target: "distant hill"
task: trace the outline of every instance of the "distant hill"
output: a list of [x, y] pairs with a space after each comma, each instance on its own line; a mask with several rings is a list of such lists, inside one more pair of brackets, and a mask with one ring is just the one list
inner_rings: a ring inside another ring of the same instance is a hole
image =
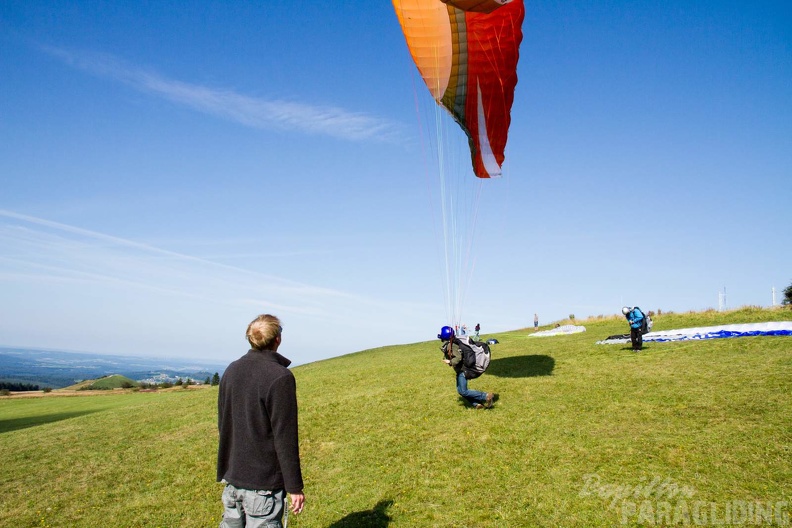
[[73, 385], [83, 380], [97, 379], [116, 374], [126, 377], [134, 381], [146, 380], [159, 382], [174, 381], [178, 378], [200, 380], [213, 376], [215, 372], [222, 374], [226, 365], [171, 358], [166, 359], [68, 352], [48, 350], [7, 347], [0, 347], [0, 382], [5, 381], [30, 384], [57, 389]]
[[131, 388], [139, 385], [139, 383], [123, 375], [111, 375], [93, 381], [90, 383], [83, 385], [82, 390], [110, 390], [120, 388]]

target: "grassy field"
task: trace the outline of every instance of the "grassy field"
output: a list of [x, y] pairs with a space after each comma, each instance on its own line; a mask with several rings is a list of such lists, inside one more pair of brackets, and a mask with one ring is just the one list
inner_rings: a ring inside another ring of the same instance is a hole
[[[442, 363], [437, 342], [380, 348], [295, 368], [300, 406], [301, 443], [307, 499], [306, 512], [289, 520], [293, 527], [531, 527], [585, 527], [669, 525], [686, 519], [693, 525], [772, 523], [785, 520], [792, 509], [792, 337], [753, 337], [690, 342], [647, 344], [643, 353], [633, 353], [628, 345], [595, 345], [595, 341], [626, 331], [626, 321], [615, 317], [584, 321], [585, 333], [548, 338], [531, 338], [532, 329], [498, 334], [490, 370], [470, 387], [502, 394], [493, 410], [466, 409], [456, 394], [452, 370]], [[217, 526], [220, 519], [220, 485], [214, 482], [216, 439], [216, 387], [141, 393], [126, 392], [84, 397], [0, 398], [0, 526], [135, 527]], [[706, 325], [792, 319], [790, 310], [743, 309], [725, 313], [663, 314], [655, 317], [655, 330]]]

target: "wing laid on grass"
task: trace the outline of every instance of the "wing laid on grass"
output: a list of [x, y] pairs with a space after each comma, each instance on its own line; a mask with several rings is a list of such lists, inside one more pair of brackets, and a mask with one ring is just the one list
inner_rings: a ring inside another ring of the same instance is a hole
[[[657, 342], [698, 340], [737, 337], [760, 336], [792, 336], [792, 321], [783, 321], [779, 322], [754, 323], [746, 324], [734, 324], [718, 326], [688, 328], [657, 331], [650, 332], [643, 335], [643, 340]], [[629, 335], [623, 336], [612, 336], [605, 340], [596, 342], [598, 344], [617, 344], [629, 341]]]
[[510, 122], [510, 115], [517, 78], [516, 71], [522, 34], [521, 26], [524, 18], [523, 0], [392, 0], [411, 54], [431, 94], [439, 104], [449, 111], [468, 136], [474, 171], [479, 178], [500, 177]]

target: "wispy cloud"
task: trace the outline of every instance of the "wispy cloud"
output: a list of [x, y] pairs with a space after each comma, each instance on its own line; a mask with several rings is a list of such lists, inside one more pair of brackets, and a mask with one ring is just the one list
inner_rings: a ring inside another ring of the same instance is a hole
[[[63, 278], [89, 280], [100, 282], [116, 281], [131, 285], [173, 292], [188, 292], [191, 297], [198, 291], [211, 289], [211, 284], [223, 283], [221, 289], [227, 292], [240, 291], [239, 284], [254, 284], [258, 294], [299, 296], [314, 303], [319, 298], [354, 298], [349, 294], [331, 289], [314, 286], [182, 253], [172, 251], [147, 244], [7, 210], [0, 209], [0, 216], [17, 222], [0, 225], [0, 238], [5, 249], [3, 259], [8, 264], [17, 264], [30, 272], [36, 269], [46, 270], [52, 276], [59, 273]], [[218, 299], [214, 292], [206, 297]]]
[[94, 75], [111, 79], [128, 85], [139, 91], [171, 101], [217, 117], [255, 128], [288, 130], [298, 132], [325, 135], [352, 141], [374, 140], [379, 141], [395, 141], [400, 135], [400, 124], [378, 117], [331, 106], [319, 106], [284, 100], [267, 100], [238, 93], [231, 90], [212, 88], [171, 79], [126, 63], [118, 57], [106, 54], [80, 52], [54, 47], [42, 47], [43, 51], [71, 66]]
[[97, 285], [101, 284], [204, 300], [213, 304], [238, 305], [256, 304], [274, 306], [286, 311], [323, 318], [335, 318], [339, 311], [369, 310], [374, 307], [383, 308], [392, 304], [355, 294], [305, 283], [162, 248], [147, 244], [0, 208], [0, 217], [8, 220], [0, 223], [0, 280], [9, 278], [69, 282], [81, 281]]
[[[291, 346], [304, 351], [304, 360], [340, 354], [405, 339], [403, 325], [415, 332], [433, 311], [433, 307], [384, 299], [310, 284], [269, 274], [262, 270], [231, 265], [146, 243], [0, 208], [0, 294], [3, 316], [0, 320], [0, 334], [7, 343], [72, 349], [102, 350], [110, 339], [121, 344], [127, 354], [142, 349], [194, 354], [196, 350], [213, 355], [221, 344], [239, 338], [239, 324], [257, 312], [277, 313], [289, 320]], [[175, 337], [174, 327], [189, 319], [197, 331]], [[317, 348], [317, 336], [354, 334], [352, 339], [324, 340]], [[39, 327], [42, 320], [48, 321], [44, 331]], [[268, 259], [248, 259], [262, 264]]]

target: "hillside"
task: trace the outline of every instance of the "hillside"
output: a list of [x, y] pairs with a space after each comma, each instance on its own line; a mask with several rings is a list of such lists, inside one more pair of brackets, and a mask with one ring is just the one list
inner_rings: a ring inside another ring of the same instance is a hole
[[[634, 354], [627, 345], [596, 345], [594, 341], [624, 331], [626, 324], [616, 317], [582, 322], [585, 333], [549, 338], [529, 338], [532, 329], [498, 334], [490, 370], [470, 386], [502, 394], [494, 410], [467, 409], [456, 395], [451, 369], [441, 363], [437, 341], [381, 348], [296, 367], [307, 506], [303, 515], [289, 518], [290, 527], [536, 526], [593, 527], [669, 524], [686, 509], [691, 524], [705, 514], [747, 516], [750, 503], [752, 520], [777, 503], [792, 500], [792, 470], [788, 462], [792, 446], [792, 337], [752, 337], [695, 342], [647, 344], [644, 353]], [[111, 519], [114, 527], [217, 526], [220, 514], [220, 486], [214, 482], [216, 435], [216, 388], [197, 391], [125, 394], [109, 398], [48, 398], [0, 401], [0, 481], [5, 482], [0, 504], [0, 526], [98, 526]], [[655, 329], [792, 319], [790, 311], [746, 309], [726, 313], [664, 314], [655, 317]]]
[[125, 376], [117, 374], [113, 374], [94, 380], [90, 380], [90, 382], [81, 384], [80, 390], [109, 390], [123, 388], [131, 388], [139, 385], [137, 382]]

